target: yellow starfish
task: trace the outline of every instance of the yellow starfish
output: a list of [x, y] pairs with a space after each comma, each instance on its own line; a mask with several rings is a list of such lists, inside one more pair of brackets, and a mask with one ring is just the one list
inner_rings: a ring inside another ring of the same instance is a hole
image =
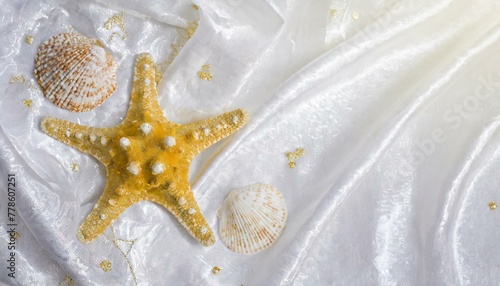
[[205, 245], [212, 245], [215, 241], [215, 236], [201, 213], [188, 183], [188, 174], [190, 163], [197, 154], [212, 144], [233, 133], [248, 122], [249, 117], [246, 111], [240, 109], [225, 113], [216, 117], [189, 124], [177, 124], [169, 121], [164, 117], [163, 112], [157, 101], [154, 61], [149, 54], [140, 54], [136, 61], [134, 81], [129, 111], [123, 122], [115, 127], [107, 128], [88, 127], [59, 119], [45, 117], [41, 123], [42, 131], [62, 142], [96, 158], [106, 166], [107, 174], [107, 183], [103, 193], [92, 211], [77, 231], [77, 236], [83, 243], [91, 242], [104, 232], [123, 211], [133, 204], [143, 200], [149, 200], [163, 206], [173, 214], [195, 239]]

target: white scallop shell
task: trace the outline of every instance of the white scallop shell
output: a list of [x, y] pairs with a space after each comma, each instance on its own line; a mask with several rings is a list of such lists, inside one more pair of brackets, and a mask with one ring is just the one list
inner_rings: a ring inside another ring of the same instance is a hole
[[287, 218], [287, 211], [284, 198], [280, 192], [273, 186], [262, 184], [254, 184], [241, 189], [233, 190], [224, 201], [219, 211], [219, 234], [221, 239], [228, 248], [235, 252], [245, 254], [253, 254], [265, 249], [274, 243], [282, 232], [285, 226]]
[[39, 47], [35, 62], [35, 75], [46, 98], [61, 108], [79, 112], [91, 110], [99, 105], [117, 89], [116, 76], [116, 63], [111, 55], [104, 49], [102, 44], [96, 39], [89, 39], [75, 32], [69, 32], [56, 35], [45, 42]]

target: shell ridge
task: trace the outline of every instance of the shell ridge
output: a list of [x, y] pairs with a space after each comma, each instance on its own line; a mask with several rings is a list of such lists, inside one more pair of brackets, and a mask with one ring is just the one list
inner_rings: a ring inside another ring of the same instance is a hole
[[[71, 77], [80, 69], [85, 65], [85, 57], [75, 57], [80, 59], [66, 74], [63, 78], [59, 78], [60, 83], [64, 83], [66, 88], [65, 87], [64, 92], [61, 96], [59, 100], [54, 102], [60, 106], [67, 106], [67, 103], [71, 100], [73, 96], [71, 92], [72, 92], [73, 88], [77, 88], [81, 85], [81, 81], [86, 78], [81, 75], [85, 73], [85, 68], [83, 73], [79, 76], [74, 79], [76, 80], [71, 81]], [[70, 81], [67, 85], [66, 81]], [[84, 51], [80, 54], [82, 54], [86, 51]]]
[[[241, 235], [240, 231], [235, 227], [233, 228], [236, 242], [235, 246], [235, 250], [236, 249], [240, 251], [244, 251], [243, 245], [247, 244], [246, 243], [244, 236]], [[241, 219], [241, 215], [239, 210], [236, 206], [232, 208], [232, 210], [234, 215], [233, 220], [234, 220], [233, 224], [236, 225], [239, 223], [241, 225], [244, 223]]]
[[[78, 85], [80, 92], [73, 95], [72, 100], [73, 104], [77, 104], [81, 105], [84, 110], [86, 106], [85, 102], [91, 102], [93, 99], [92, 92], [92, 88], [91, 88], [94, 83], [93, 81], [89, 81], [86, 79], [91, 79], [99, 75], [99, 73], [103, 68], [91, 61], [84, 69], [78, 81], [79, 85]], [[92, 60], [91, 53], [89, 53], [86, 58]], [[97, 95], [97, 91], [95, 94]]]
[[[61, 77], [64, 73], [60, 70], [58, 70], [58, 72], [51, 73], [47, 73], [46, 77], [42, 77], [43, 81], [44, 88], [46, 87], [44, 86], [49, 86], [46, 91], [48, 94], [52, 94], [56, 92], [57, 92], [57, 90], [61, 88], [61, 86], [57, 84], [60, 83], [62, 79]], [[60, 65], [63, 65], [68, 63], [62, 62], [58, 59], [54, 59], [54, 63], [49, 66], [55, 66], [60, 69]], [[74, 59], [78, 59], [83, 51], [79, 50], [73, 54], [71, 58], [67, 59], [70, 61]], [[76, 63], [72, 69], [74, 69], [78, 68], [79, 63], [83, 63], [83, 58]], [[62, 55], [64, 56], [66, 53]], [[48, 62], [47, 65], [49, 64]]]
[[287, 215], [286, 205], [282, 194], [274, 187], [270, 185], [260, 184], [254, 184], [231, 192], [222, 203], [221, 209], [219, 233], [222, 240], [227, 247], [233, 251], [244, 254], [252, 254], [263, 250], [274, 244], [284, 229], [286, 223]]
[[79, 112], [89, 110], [99, 105], [117, 89], [116, 78], [116, 62], [97, 39], [89, 39], [84, 36], [74, 32], [69, 32], [54, 36], [40, 45], [35, 60], [35, 76], [45, 96], [56, 105], [63, 108]]

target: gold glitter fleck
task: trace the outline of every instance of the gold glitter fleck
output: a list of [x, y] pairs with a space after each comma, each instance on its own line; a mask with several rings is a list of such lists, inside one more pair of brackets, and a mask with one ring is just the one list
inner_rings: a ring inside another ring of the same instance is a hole
[[9, 81], [10, 84], [21, 84], [31, 89], [40, 90], [40, 89], [38, 85], [33, 83], [32, 82], [27, 80], [23, 75], [14, 75], [16, 76], [12, 76]]
[[288, 160], [288, 164], [291, 169], [295, 168], [296, 167], [296, 163], [295, 161], [296, 159], [301, 157], [304, 156], [305, 152], [306, 151], [302, 148], [298, 148], [293, 152], [286, 152], [285, 154]]
[[33, 41], [34, 37], [31, 35], [27, 35], [25, 39], [25, 42], [30, 45], [34, 42]]
[[[132, 275], [134, 282], [135, 285], [138, 285], [137, 279], [132, 265], [127, 255], [128, 255], [134, 245], [134, 244], [137, 239], [130, 240], [118, 239], [117, 240], [115, 230], [112, 224], [111, 226], [113, 238], [111, 238], [106, 234], [104, 234], [122, 254], [129, 268], [130, 272]], [[124, 243], [129, 244], [128, 250], [125, 251], [125, 250], [120, 247], [121, 243]]]
[[199, 7], [197, 5], [193, 4], [192, 7], [194, 10], [199, 10]]
[[121, 33], [117, 32], [113, 32], [108, 41], [109, 44], [115, 35], [121, 36], [119, 37], [123, 40], [125, 40], [126, 39], [128, 35], [125, 29], [123, 17], [125, 13], [121, 12], [119, 13], [114, 15], [107, 20], [104, 24], [104, 26], [106, 30], [110, 30], [114, 27], [116, 26], [120, 27]]
[[33, 106], [33, 102], [30, 98], [30, 100], [22, 100], [23, 106], [24, 104], [27, 108], [31, 108]]
[[221, 271], [221, 268], [217, 266], [214, 266], [212, 270], [212, 272], [215, 276], [216, 275]]
[[210, 68], [211, 68], [209, 64], [204, 64], [201, 69], [198, 73], [199, 78], [203, 80], [211, 81], [212, 80], [212, 76], [210, 72]]
[[103, 260], [99, 265], [100, 268], [105, 272], [107, 272], [111, 270], [112, 269], [112, 265], [110, 261], [108, 260]]
[[21, 236], [19, 232], [15, 231], [14, 234], [14, 239], [18, 240]]
[[330, 9], [330, 12], [329, 12], [331, 19], [334, 19], [336, 15], [337, 11], [334, 9]]
[[352, 18], [355, 20], [359, 19], [360, 16], [359, 12], [355, 11], [352, 13]]
[[195, 22], [189, 22], [186, 30], [188, 38], [188, 39], [191, 38], [197, 29], [198, 27], [198, 21], [193, 21]]
[[160, 64], [156, 64], [155, 67], [155, 80], [157, 87], [158, 85], [161, 80], [163, 76], [161, 71], [161, 67]]
[[10, 84], [18, 83], [23, 84], [27, 81], [26, 80], [24, 76], [22, 75], [18, 75], [16, 76], [12, 76], [9, 81]]
[[80, 169], [80, 165], [77, 163], [72, 163], [71, 166], [72, 171], [74, 172], [78, 172]]
[[71, 286], [75, 285], [74, 280], [68, 275], [66, 275], [63, 280], [64, 281], [62, 281], [57, 285], [60, 286]]
[[121, 13], [116, 14], [111, 17], [104, 23], [104, 27], [108, 30], [117, 25], [118, 26], [124, 31], [123, 12], [119, 12]]
[[194, 22], [192, 22], [188, 23], [188, 27], [181, 32], [177, 42], [171, 45], [171, 53], [170, 53], [168, 58], [162, 65], [166, 66], [166, 67], [170, 66], [170, 65], [179, 53], [180, 51], [191, 37], [193, 35], [197, 28], [199, 19]]
[[491, 210], [495, 210], [497, 206], [495, 202], [493, 201], [494, 202], [490, 202], [488, 205], [490, 209]]

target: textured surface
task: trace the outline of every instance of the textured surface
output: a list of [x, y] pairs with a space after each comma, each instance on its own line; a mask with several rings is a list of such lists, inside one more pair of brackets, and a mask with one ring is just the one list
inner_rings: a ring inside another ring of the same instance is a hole
[[194, 237], [203, 244], [208, 246], [214, 244], [215, 236], [202, 214], [190, 189], [188, 178], [189, 165], [196, 155], [209, 146], [236, 131], [248, 122], [248, 114], [242, 110], [237, 110], [199, 122], [182, 125], [173, 123], [164, 118], [163, 113], [157, 102], [154, 62], [150, 54], [140, 54], [137, 59], [134, 75], [134, 85], [131, 97], [130, 108], [124, 121], [116, 127], [106, 128], [89, 127], [62, 120], [46, 117], [41, 124], [41, 129], [51, 136], [85, 153], [90, 154], [106, 166], [107, 174], [107, 183], [104, 191], [95, 207], [79, 229], [77, 236], [82, 242], [91, 242], [104, 232], [129, 206], [144, 200], [150, 200], [168, 209], [190, 233]]
[[[500, 202], [500, 74], [500, 22], [498, 0], [343, 1], [253, 0], [196, 1], [198, 11], [188, 1], [172, 0], [139, 1], [133, 0], [107, 1], [2, 0], [0, 65], [0, 285], [58, 285], [63, 281], [74, 281], [76, 285], [232, 285], [254, 286], [267, 285], [370, 285], [500, 285], [500, 207], [490, 211], [489, 202]], [[206, 220], [218, 241], [209, 248], [195, 241], [171, 213], [154, 202], [145, 201], [132, 205], [95, 241], [86, 245], [77, 240], [76, 231], [97, 203], [106, 184], [106, 170], [99, 161], [46, 135], [40, 128], [41, 120], [47, 116], [98, 128], [117, 126], [127, 116], [137, 53], [149, 52], [160, 66], [163, 76], [158, 88], [159, 105], [170, 121], [184, 124], [212, 117], [237, 108], [246, 108], [252, 118], [245, 127], [199, 154], [192, 162], [189, 173], [191, 189]], [[33, 69], [38, 46], [53, 35], [68, 31], [70, 25], [83, 35], [95, 35], [116, 58], [118, 90], [100, 106], [89, 112], [73, 113], [51, 104], [36, 87]], [[278, 240], [270, 248], [251, 256], [231, 252], [220, 239], [216, 212], [230, 191], [258, 182], [273, 185], [285, 196], [288, 212], [287, 226]], [[19, 277], [12, 281], [6, 275], [5, 226], [7, 172], [16, 172], [19, 182], [17, 196]], [[172, 46], [199, 17], [198, 27], [184, 46]], [[126, 39], [119, 24], [106, 30], [105, 22], [122, 12]], [[301, 148], [305, 151], [291, 170], [286, 154]], [[201, 80], [198, 73], [208, 63], [212, 80]], [[106, 259], [113, 265], [107, 273], [99, 266]], [[33, 35], [33, 44], [24, 43], [26, 35]], [[71, 169], [73, 162], [81, 166], [77, 172]], [[222, 270], [215, 276], [212, 272], [215, 265]], [[29, 109], [21, 101], [33, 100]]]
[[117, 89], [116, 74], [116, 63], [111, 54], [108, 53], [98, 39], [89, 39], [75, 32], [57, 34], [39, 46], [35, 61], [35, 69], [34, 73], [43, 92], [45, 97], [61, 108], [79, 112], [88, 111], [98, 106], [112, 94]]

